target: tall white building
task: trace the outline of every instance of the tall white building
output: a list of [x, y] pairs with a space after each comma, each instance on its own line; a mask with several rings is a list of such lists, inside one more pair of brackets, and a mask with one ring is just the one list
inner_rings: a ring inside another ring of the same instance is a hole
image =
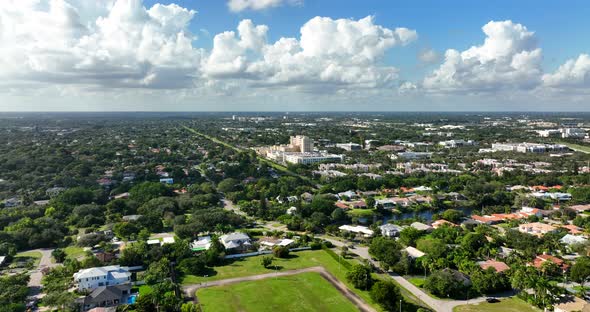
[[290, 144], [291, 146], [299, 149], [299, 152], [304, 153], [309, 153], [313, 152], [314, 144], [313, 140], [306, 136], [298, 135], [296, 136], [292, 136], [290, 139]]

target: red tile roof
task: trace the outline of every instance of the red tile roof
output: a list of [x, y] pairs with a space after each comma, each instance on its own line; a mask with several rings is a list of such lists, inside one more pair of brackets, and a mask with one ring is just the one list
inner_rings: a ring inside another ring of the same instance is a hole
[[488, 260], [484, 262], [480, 262], [479, 265], [481, 268], [485, 270], [491, 267], [495, 269], [496, 272], [500, 273], [509, 270], [510, 268], [506, 263], [498, 261], [492, 260]]

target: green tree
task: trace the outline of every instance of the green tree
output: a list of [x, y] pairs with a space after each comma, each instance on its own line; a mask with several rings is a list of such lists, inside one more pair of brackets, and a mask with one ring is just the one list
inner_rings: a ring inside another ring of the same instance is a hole
[[373, 283], [373, 279], [371, 273], [372, 272], [371, 268], [365, 265], [359, 264], [355, 264], [351, 270], [347, 272], [346, 277], [348, 281], [354, 285], [354, 287], [362, 290], [366, 290], [370, 289]]
[[64, 250], [59, 248], [54, 249], [51, 254], [57, 263], [62, 263], [65, 259], [67, 255], [66, 254]]
[[261, 265], [265, 268], [266, 268], [270, 267], [273, 261], [273, 257], [269, 256], [265, 256], [261, 258]]
[[458, 223], [464, 216], [463, 212], [453, 209], [448, 209], [442, 213], [442, 218], [450, 222], [454, 223]]
[[405, 246], [416, 246], [416, 241], [422, 236], [422, 232], [412, 227], [405, 227], [400, 233], [399, 242]]
[[400, 292], [398, 288], [393, 282], [389, 281], [377, 281], [371, 288], [370, 292], [370, 296], [372, 300], [378, 303], [387, 311], [399, 311], [399, 304], [402, 299]]
[[289, 255], [289, 248], [285, 246], [275, 246], [272, 251], [273, 251], [273, 255], [277, 258], [287, 258]]
[[459, 296], [462, 292], [464, 287], [462, 283], [456, 280], [454, 274], [449, 270], [440, 270], [432, 273], [426, 280], [423, 287], [433, 294], [439, 297], [455, 297]]
[[394, 240], [383, 237], [377, 237], [373, 238], [369, 247], [368, 253], [380, 261], [380, 262], [386, 269], [392, 267], [400, 260], [401, 254], [401, 248], [398, 243]]
[[577, 259], [570, 271], [570, 275], [572, 280], [581, 284], [583, 288], [590, 277], [590, 257], [585, 256]]

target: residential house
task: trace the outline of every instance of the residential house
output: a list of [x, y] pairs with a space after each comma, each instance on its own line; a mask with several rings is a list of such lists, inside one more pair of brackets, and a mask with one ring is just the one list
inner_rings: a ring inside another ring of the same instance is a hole
[[112, 260], [116, 259], [116, 254], [115, 252], [107, 251], [99, 251], [93, 254], [95, 255], [95, 256], [100, 262], [105, 263], [111, 262]]
[[408, 246], [408, 247], [404, 249], [410, 258], [415, 259], [422, 257], [426, 254], [425, 253], [419, 250], [414, 247]]
[[547, 233], [553, 232], [557, 230], [557, 228], [551, 225], [538, 222], [533, 222], [535, 223], [531, 223], [523, 224], [519, 225], [519, 230], [521, 233], [525, 233], [535, 235], [540, 237], [546, 234]]
[[249, 248], [251, 245], [251, 241], [248, 235], [238, 232], [223, 235], [219, 238], [221, 243], [223, 244], [226, 249], [232, 250], [243, 250]]
[[416, 229], [421, 231], [425, 231], [429, 232], [432, 231], [433, 227], [423, 223], [417, 222], [413, 222], [410, 226]]
[[587, 204], [583, 205], [574, 205], [569, 207], [569, 209], [573, 209], [574, 210], [578, 213], [581, 213], [590, 210], [590, 204]]
[[583, 233], [583, 229], [575, 225], [571, 224], [566, 224], [568, 225], [562, 225], [561, 228], [568, 230], [569, 234], [577, 235]]
[[374, 233], [373, 231], [368, 228], [364, 226], [363, 226], [343, 225], [339, 227], [339, 230], [352, 233], [361, 234], [365, 237], [371, 237]]
[[287, 247], [293, 244], [295, 241], [291, 239], [278, 239], [270, 237], [267, 237], [260, 239], [259, 244], [261, 245], [261, 249], [270, 248], [272, 248], [276, 246]]
[[441, 219], [434, 221], [431, 225], [434, 229], [438, 229], [438, 228], [446, 225], [447, 226], [456, 227], [457, 225], [453, 223], [443, 219]]
[[209, 249], [211, 245], [211, 237], [209, 236], [203, 236], [205, 237], [200, 237], [196, 240], [191, 243], [191, 250], [194, 251], [204, 251]]
[[490, 258], [490, 260], [478, 262], [478, 265], [484, 270], [486, 270], [491, 267], [492, 268], [498, 273], [501, 273], [509, 270], [511, 268], [505, 263], [500, 261], [492, 260]]
[[551, 255], [545, 254], [541, 254], [543, 255], [537, 255], [537, 256], [533, 261], [532, 265], [538, 269], [542, 268], [544, 263], [547, 262], [551, 262], [558, 266], [563, 272], [565, 272], [569, 269], [569, 265], [565, 263], [565, 261], [564, 260]]
[[560, 241], [562, 243], [568, 246], [570, 246], [578, 244], [583, 244], [587, 242], [588, 240], [585, 238], [581, 236], [578, 236], [570, 234], [567, 234], [561, 238]]
[[127, 270], [118, 265], [113, 266], [96, 267], [85, 269], [79, 271], [73, 275], [75, 283], [77, 284], [79, 291], [93, 290], [99, 287], [106, 286], [120, 285], [131, 281], [131, 273]]
[[112, 286], [101, 286], [95, 289], [88, 295], [82, 298], [77, 299], [76, 302], [80, 305], [81, 311], [87, 311], [94, 308], [101, 307], [115, 307], [121, 304], [127, 304], [129, 298], [131, 294], [131, 284], [127, 283], [127, 284], [116, 285]]
[[22, 201], [18, 198], [17, 197], [13, 197], [13, 198], [6, 199], [3, 203], [6, 208], [16, 207], [22, 205]]
[[393, 224], [389, 223], [384, 225], [380, 226], [380, 228], [382, 236], [387, 237], [397, 237], [403, 229], [403, 227]]
[[124, 215], [126, 216], [122, 216], [122, 220], [128, 222], [133, 221], [137, 221], [143, 216], [141, 215]]

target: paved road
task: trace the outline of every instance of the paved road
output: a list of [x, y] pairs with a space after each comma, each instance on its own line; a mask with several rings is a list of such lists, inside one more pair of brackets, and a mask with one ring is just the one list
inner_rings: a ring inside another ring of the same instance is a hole
[[56, 263], [52, 263], [51, 258], [51, 254], [54, 249], [37, 249], [30, 251], [36, 252], [40, 252], [42, 255], [39, 264], [37, 268], [31, 272], [29, 282], [27, 286], [29, 287], [29, 298], [34, 299], [41, 299], [44, 295], [41, 290], [42, 288], [41, 281], [43, 276], [42, 269], [46, 268], [50, 268], [60, 265]]
[[[396, 282], [420, 300], [436, 311], [443, 312], [452, 312], [454, 307], [461, 305], [480, 303], [486, 301], [487, 297], [481, 297], [468, 300], [441, 300], [432, 297], [419, 288], [412, 284], [400, 275], [393, 273], [388, 273]], [[348, 251], [356, 254], [360, 257], [366, 259], [378, 268], [380, 263], [372, 260], [368, 252], [368, 247], [360, 246], [355, 246], [355, 248], [349, 248]], [[322, 235], [321, 238], [331, 242], [334, 245], [340, 247], [350, 245], [348, 244]]]
[[331, 274], [324, 268], [320, 266], [308, 268], [271, 273], [220, 280], [197, 284], [183, 286], [183, 291], [187, 297], [192, 298], [198, 289], [202, 288], [227, 285], [241, 282], [261, 280], [271, 278], [295, 275], [303, 273], [312, 272], [318, 273], [337, 289], [361, 311], [366, 312], [375, 312], [375, 310], [362, 299], [352, 291], [343, 283]]

